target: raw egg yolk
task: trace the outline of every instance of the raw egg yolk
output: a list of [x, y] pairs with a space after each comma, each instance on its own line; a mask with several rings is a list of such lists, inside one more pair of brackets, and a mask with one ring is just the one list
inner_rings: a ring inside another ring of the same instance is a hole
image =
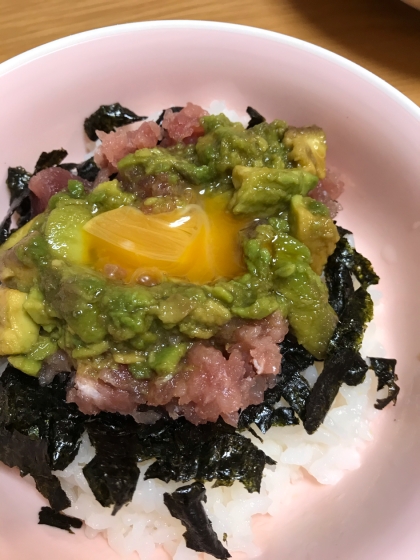
[[133, 280], [140, 271], [157, 270], [164, 275], [184, 279], [197, 284], [204, 284], [222, 277], [230, 279], [246, 272], [239, 240], [239, 231], [249, 224], [249, 219], [239, 219], [226, 210], [229, 198], [225, 195], [201, 197], [202, 204], [192, 204], [167, 213], [155, 214], [145, 214], [137, 208], [127, 206], [106, 212], [95, 217], [84, 225], [90, 264], [101, 271], [107, 263], [116, 265], [126, 271], [128, 281]]

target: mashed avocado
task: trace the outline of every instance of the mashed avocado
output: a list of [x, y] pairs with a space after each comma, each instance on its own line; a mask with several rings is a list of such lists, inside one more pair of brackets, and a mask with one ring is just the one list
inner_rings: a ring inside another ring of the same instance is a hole
[[[318, 181], [318, 176], [290, 156], [298, 149], [294, 135], [282, 142], [288, 126], [283, 121], [265, 122], [248, 130], [238, 123], [232, 123], [223, 115], [202, 117], [205, 133], [195, 145], [180, 144], [166, 148], [141, 149], [119, 161], [117, 178], [99, 185], [91, 192], [86, 192], [82, 183], [70, 180], [67, 191], [52, 196], [46, 211], [12, 237], [0, 251], [1, 297], [4, 301], [0, 327], [3, 338], [0, 354], [8, 356], [14, 365], [30, 375], [37, 375], [44, 360], [59, 349], [66, 351], [75, 362], [90, 360], [92, 364], [126, 364], [133, 377], [146, 379], [156, 375], [166, 379], [176, 373], [179, 362], [196, 339], [210, 339], [232, 318], [261, 319], [279, 309], [299, 341], [317, 358], [322, 359], [338, 318], [328, 302], [328, 293], [320, 274], [328, 256], [333, 252], [338, 235], [325, 207], [305, 197]], [[218, 260], [206, 243], [215, 232], [210, 228], [215, 216], [207, 211], [207, 201], [222, 194], [225, 205], [222, 210], [232, 232], [237, 220], [237, 245], [241, 253], [236, 275], [227, 278], [216, 272], [212, 282], [193, 283], [185, 276], [171, 273], [176, 263], [164, 251], [165, 223], [148, 244], [148, 267], [141, 279], [114, 259], [137, 262], [132, 242], [123, 235], [128, 224], [121, 224], [118, 244], [103, 225], [117, 208], [130, 207], [160, 216], [162, 209], [181, 212], [181, 223], [191, 222], [191, 204], [205, 208], [190, 228], [174, 239], [173, 253], [188, 264], [188, 252], [194, 246], [194, 266], [200, 268], [200, 258], [206, 258], [208, 267]], [[102, 243], [118, 249], [104, 254], [89, 241], [90, 223], [101, 214]], [[140, 183], [163, 180], [169, 193], [162, 192], [145, 198], [138, 195]], [[119, 275], [107, 275], [107, 267], [117, 265]], [[151, 254], [155, 254], [156, 265], [150, 273]], [[194, 238], [196, 245], [188, 245], [189, 236]]]

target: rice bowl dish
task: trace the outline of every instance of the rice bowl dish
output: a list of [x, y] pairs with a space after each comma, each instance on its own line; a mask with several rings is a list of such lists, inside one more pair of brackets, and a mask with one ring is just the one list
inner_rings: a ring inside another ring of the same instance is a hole
[[[321, 427], [319, 423], [311, 428], [307, 422], [306, 428], [314, 435], [308, 435], [305, 430], [288, 416], [286, 423], [282, 417], [283, 426], [269, 428], [256, 416], [247, 418], [248, 424], [243, 421], [240, 427], [242, 436], [248, 439], [263, 455], [268, 458], [264, 472], [260, 494], [258, 498], [248, 491], [238, 482], [227, 488], [222, 487], [212, 488], [210, 483], [205, 483], [207, 502], [204, 507], [222, 546], [233, 552], [241, 550], [245, 551], [251, 556], [259, 553], [249, 539], [250, 533], [249, 529], [250, 515], [257, 513], [263, 514], [275, 512], [275, 504], [271, 503], [273, 490], [277, 488], [282, 495], [282, 499], [286, 504], [288, 491], [293, 492], [293, 484], [301, 477], [304, 470], [321, 483], [328, 484], [338, 482], [344, 471], [357, 468], [361, 462], [359, 452], [363, 447], [362, 442], [371, 440], [369, 424], [374, 415], [374, 404], [384, 399], [390, 402], [395, 399], [397, 392], [393, 388], [387, 398], [387, 391], [377, 394], [376, 380], [373, 369], [369, 369], [361, 382], [353, 387], [344, 385], [339, 389], [339, 393]], [[64, 513], [86, 520], [86, 533], [92, 537], [100, 531], [105, 531], [112, 547], [119, 553], [127, 553], [141, 549], [139, 538], [143, 541], [143, 556], [152, 553], [155, 542], [161, 545], [174, 558], [189, 558], [194, 553], [181, 542], [181, 536], [185, 529], [178, 521], [174, 521], [162, 503], [162, 494], [174, 495], [178, 483], [166, 483], [153, 480], [142, 480], [146, 470], [151, 468], [152, 463], [142, 461], [139, 465], [141, 472], [138, 483], [130, 504], [119, 509], [114, 517], [110, 515], [111, 510], [100, 505], [93, 500], [92, 491], [83, 478], [82, 472], [86, 472], [85, 468], [92, 460], [92, 435], [89, 431], [90, 444], [86, 434], [82, 438], [83, 443], [78, 455], [72, 463], [63, 470], [53, 471], [59, 477], [63, 488], [72, 501], [71, 509], [66, 508]], [[180, 402], [175, 404], [175, 409], [172, 405], [165, 411], [174, 419], [187, 416], [187, 420], [198, 426], [207, 421], [214, 422], [215, 418], [207, 415], [203, 407], [194, 410], [186, 409]], [[73, 396], [69, 397], [83, 410], [83, 405], [92, 406], [93, 402], [97, 409], [85, 408], [85, 415], [97, 414], [101, 408], [115, 414], [119, 409], [111, 409], [104, 399], [99, 406], [97, 400], [86, 401], [86, 394], [92, 396], [93, 392], [86, 393], [86, 387], [78, 384], [73, 384]], [[131, 414], [137, 420], [150, 422], [159, 418], [149, 416], [150, 411], [144, 406], [166, 406], [165, 401], [135, 401], [140, 416], [135, 417], [136, 411], [121, 405], [119, 412]], [[210, 285], [218, 275], [229, 279], [229, 273], [213, 272], [222, 265], [207, 257], [207, 277], [190, 276], [193, 284]], [[113, 270], [103, 268], [103, 255], [98, 255], [96, 244], [96, 260], [93, 266], [113, 280], [127, 270], [127, 259], [123, 262], [112, 262]], [[167, 363], [156, 357], [157, 349], [152, 349], [152, 357], [145, 356], [146, 364], [157, 372], [167, 377], [179, 374], [178, 370], [170, 369]], [[181, 346], [189, 343], [182, 339], [170, 340], [174, 348], [183, 347], [184, 353], [179, 355], [176, 367], [186, 359], [187, 369], [191, 368], [190, 347]], [[311, 365], [302, 371], [302, 377], [310, 388], [314, 386], [322, 368]], [[216, 415], [221, 414], [226, 424], [236, 425], [242, 416], [232, 415], [235, 410], [226, 408], [212, 413]], [[365, 346], [362, 351], [363, 357], [370, 356], [380, 357], [385, 355], [383, 349], [374, 344], [366, 347], [368, 342], [365, 338]], [[28, 357], [25, 354], [14, 352], [18, 359], [11, 356], [11, 363], [19, 369], [38, 367], [32, 363], [22, 361], [21, 356]], [[251, 361], [258, 377], [270, 373], [264, 370], [264, 361], [254, 355]], [[108, 179], [121, 158], [114, 162], [109, 158], [102, 162], [94, 156], [100, 168], [108, 167]], [[275, 413], [276, 423], [279, 418], [288, 407], [290, 400], [280, 400], [271, 412], [280, 411]], [[82, 352], [78, 358], [79, 347], [63, 346], [63, 341], [58, 345], [65, 353], [74, 353], [73, 359], [86, 359]], [[150, 377], [143, 367], [137, 367], [132, 370], [143, 385]], [[188, 199], [179, 206], [177, 199], [174, 206], [165, 208], [165, 212], [170, 213], [186, 204], [190, 211], [196, 201]], [[239, 408], [242, 412], [249, 406], [259, 406], [261, 396], [255, 401], [244, 400]], [[241, 231], [246, 231], [245, 240], [253, 240], [253, 235], [249, 236], [249, 222], [241, 224]], [[256, 328], [257, 322], [265, 320], [263, 315], [240, 319], [254, 321], [251, 328]], [[121, 356], [122, 346], [112, 349], [114, 359], [122, 360], [127, 358]], [[270, 217], [261, 215], [258, 219], [263, 220], [256, 227], [262, 232]], [[304, 197], [317, 183], [313, 183], [305, 190], [292, 195], [292, 197]], [[150, 282], [150, 268], [141, 277], [140, 283], [136, 278], [138, 284]], [[226, 339], [232, 352], [235, 344], [244, 343], [238, 339]], [[196, 215], [190, 214], [197, 223], [204, 223], [198, 207]], [[141, 363], [141, 350], [136, 350], [133, 363]], [[268, 336], [269, 325], [264, 324], [259, 336]], [[346, 244], [349, 240], [347, 232], [341, 230], [340, 237]], [[45, 366], [41, 363], [37, 372], [25, 371], [30, 375], [39, 375]], [[49, 387], [48, 373], [41, 376], [42, 384]], [[380, 299], [378, 292], [374, 289], [369, 288], [374, 300]], [[185, 260], [183, 272], [175, 271], [175, 275], [188, 276], [189, 272], [185, 272]], [[153, 207], [154, 202], [148, 202], [141, 210], [146, 216], [145, 206]], [[290, 167], [297, 169], [302, 165], [295, 160]], [[175, 222], [185, 218], [185, 213], [175, 216]], [[151, 498], [151, 487], [156, 487], [156, 498]], [[235, 328], [239, 333], [243, 323], [235, 322]], [[281, 338], [285, 334], [279, 334], [279, 339], [272, 339], [275, 344], [281, 343]], [[233, 519], [240, 519], [235, 527], [229, 521]], [[228, 257], [224, 259], [231, 266], [234, 259]], [[138, 267], [128, 271], [131, 276], [136, 273]], [[210, 237], [215, 234], [202, 225]], [[263, 387], [263, 391], [272, 390], [270, 384]], [[318, 361], [324, 357], [321, 350], [317, 357]], [[334, 248], [326, 255], [326, 260], [333, 254]], [[64, 169], [67, 160], [65, 160], [62, 168], [60, 163], [54, 165]], [[204, 211], [208, 212], [208, 203], [204, 202]], [[73, 193], [77, 191], [78, 185], [72, 185]], [[298, 330], [296, 323], [292, 330], [296, 334]], [[36, 362], [41, 354], [33, 354]], [[152, 209], [151, 216], [160, 215]], [[209, 221], [217, 222], [213, 214]], [[159, 278], [155, 285], [160, 285], [163, 281]], [[97, 341], [88, 341], [87, 344], [94, 345]], [[347, 219], [346, 226], [351, 228], [351, 223]], [[150, 496], [150, 504], [145, 499], [146, 495]], [[293, 203], [296, 206], [300, 199], [296, 198]], [[270, 364], [266, 367], [275, 369], [275, 365]], [[306, 344], [304, 338], [300, 335], [300, 341]], [[79, 179], [73, 171], [74, 181]], [[232, 272], [233, 277], [237, 275], [237, 269]], [[316, 355], [317, 351], [312, 345], [311, 349]], [[242, 187], [235, 185], [236, 190], [240, 191]], [[244, 215], [243, 208], [237, 214]], [[39, 169], [34, 178], [43, 171]], [[360, 237], [356, 235], [357, 247]], [[240, 180], [237, 170], [236, 181]], [[265, 317], [277, 312], [270, 309], [271, 313]], [[248, 541], [243, 541], [244, 536], [248, 537]], [[156, 512], [155, 516], [151, 515], [152, 510]], [[125, 281], [119, 276], [118, 281]], [[297, 407], [294, 414], [299, 414]], [[187, 327], [195, 329], [196, 325]], [[84, 396], [79, 398], [77, 392]], [[157, 504], [159, 495], [161, 503]], [[111, 175], [110, 182], [115, 180]], [[73, 197], [79, 200], [83, 200], [83, 198]], [[334, 245], [339, 241], [336, 237]], [[321, 272], [325, 264], [321, 264]], [[9, 289], [17, 288], [9, 285]], [[373, 361], [371, 367], [376, 368]], [[168, 403], [174, 398], [170, 396]], [[356, 292], [359, 285], [355, 284]], [[246, 430], [249, 425], [251, 432]], [[228, 355], [223, 358], [228, 361]], [[289, 144], [288, 150], [293, 149]], [[229, 108], [236, 107], [230, 104]], [[283, 424], [290, 423], [289, 427]], [[107, 181], [97, 183], [100, 185]], [[96, 148], [99, 153], [101, 148]], [[191, 269], [192, 265], [186, 264]], [[257, 420], [256, 425], [252, 420]], [[236, 207], [232, 203], [231, 208]], [[104, 258], [108, 258], [109, 252]], [[93, 235], [91, 230], [88, 234]], [[169, 115], [165, 114], [164, 119]], [[175, 193], [175, 198], [179, 193]]]

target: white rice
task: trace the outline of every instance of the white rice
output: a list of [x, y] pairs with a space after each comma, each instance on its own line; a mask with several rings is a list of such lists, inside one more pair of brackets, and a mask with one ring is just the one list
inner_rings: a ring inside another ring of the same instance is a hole
[[[262, 443], [249, 433], [244, 432], [256, 445], [277, 462], [277, 466], [265, 468], [260, 494], [247, 492], [238, 481], [231, 487], [212, 488], [212, 483], [205, 483], [208, 501], [204, 506], [220, 539], [227, 534], [227, 546], [230, 552], [241, 551], [249, 558], [257, 557], [261, 552], [253, 542], [252, 517], [257, 514], [275, 514], [277, 518], [287, 514], [288, 504], [299, 489], [299, 480], [307, 473], [320, 484], [329, 485], [338, 483], [346, 471], [357, 469], [361, 463], [361, 452], [366, 443], [372, 440], [370, 424], [377, 412], [373, 405], [377, 398], [377, 381], [373, 372], [369, 371], [364, 382], [356, 387], [342, 386], [322, 426], [312, 435], [308, 435], [302, 426], [273, 427], [264, 435]], [[153, 559], [156, 547], [162, 547], [175, 560], [200, 560], [212, 558], [186, 548], [182, 535], [185, 529], [180, 522], [172, 517], [163, 502], [163, 492], [172, 492], [182, 484], [173, 482], [167, 484], [159, 480], [144, 480], [143, 476], [151, 461], [139, 463], [140, 476], [132, 502], [121, 509], [115, 517], [111, 515], [112, 508], [104, 508], [95, 499], [81, 470], [94, 457], [94, 451], [85, 433], [77, 458], [64, 471], [55, 472], [73, 505], [65, 513], [84, 519], [86, 537], [93, 538], [101, 534], [107, 539], [110, 547], [122, 556], [137, 552], [141, 560]], [[375, 339], [375, 326], [373, 322], [367, 329], [361, 355], [384, 356], [383, 348]], [[312, 387], [318, 375], [317, 367], [311, 365], [303, 374]], [[379, 302], [379, 291], [373, 288], [369, 288], [377, 308]]]
[[[264, 435], [262, 443], [248, 432], [244, 433], [261, 449], [277, 462], [277, 466], [265, 468], [260, 494], [247, 492], [238, 481], [231, 487], [212, 488], [212, 483], [206, 483], [207, 495], [206, 510], [220, 539], [227, 534], [227, 546], [230, 552], [242, 551], [247, 559], [258, 556], [261, 552], [253, 542], [252, 517], [257, 514], [273, 514], [286, 517], [288, 505], [299, 487], [298, 481], [308, 474], [321, 485], [337, 484], [347, 471], [359, 468], [364, 445], [372, 439], [370, 424], [377, 412], [373, 405], [378, 397], [376, 376], [369, 370], [364, 382], [356, 387], [342, 386], [322, 426], [312, 436], [306, 433], [302, 425], [272, 428]], [[115, 516], [111, 516], [112, 508], [104, 508], [97, 502], [81, 470], [94, 456], [95, 452], [85, 433], [79, 452], [75, 460], [63, 471], [55, 472], [73, 505], [65, 513], [83, 519], [85, 534], [90, 539], [102, 534], [107, 540], [111, 548], [122, 556], [137, 552], [141, 560], [152, 560], [157, 548], [162, 547], [175, 560], [211, 560], [210, 556], [187, 548], [182, 535], [185, 529], [179, 521], [171, 516], [163, 501], [163, 492], [172, 492], [182, 484], [173, 482], [166, 484], [159, 480], [144, 480], [143, 475], [152, 461], [139, 463], [140, 475], [132, 502], [121, 509]], [[383, 347], [379, 344], [373, 321], [367, 329], [362, 349], [362, 355], [384, 356]], [[249, 118], [227, 109], [223, 101], [213, 101], [207, 109], [212, 114], [223, 112], [233, 121], [239, 121], [246, 126]], [[312, 387], [319, 374], [319, 367], [310, 366], [303, 374]], [[380, 291], [370, 287], [376, 310], [380, 305]], [[158, 118], [160, 112], [150, 117]]]

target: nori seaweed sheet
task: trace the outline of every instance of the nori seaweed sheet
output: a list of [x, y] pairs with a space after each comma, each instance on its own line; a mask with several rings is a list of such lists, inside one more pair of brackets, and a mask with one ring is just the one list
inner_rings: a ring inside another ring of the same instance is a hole
[[84, 429], [85, 417], [74, 404], [68, 404], [65, 400], [67, 382], [56, 377], [52, 384], [47, 387], [40, 387], [37, 379], [24, 374], [9, 365], [0, 378], [0, 460], [10, 467], [18, 466], [23, 476], [31, 474], [35, 480], [37, 488], [50, 502], [52, 508], [58, 512], [70, 505], [68, 498], [60, 486], [58, 479], [52, 474], [51, 470], [61, 470], [67, 467], [77, 454], [81, 435]]
[[274, 407], [266, 402], [264, 402], [258, 405], [251, 405], [249, 406], [241, 412], [238, 423], [238, 429], [243, 429], [248, 428], [254, 422], [263, 435], [273, 426], [297, 425], [299, 421], [291, 407], [279, 407], [275, 409]]
[[96, 499], [103, 507], [114, 506], [112, 515], [115, 515], [123, 506], [131, 501], [135, 491], [140, 472], [137, 465], [136, 457], [118, 456], [106, 456], [98, 452], [95, 457], [83, 468], [83, 472], [88, 483]]
[[[193, 479], [201, 481], [215, 481], [216, 485], [230, 485], [238, 479], [250, 492], [259, 491], [263, 470], [266, 464], [274, 464], [273, 460], [267, 456], [247, 438], [238, 433], [236, 429], [222, 421], [195, 426], [182, 418], [175, 421], [165, 415], [153, 425], [137, 424], [133, 418], [115, 414], [102, 413], [85, 423], [91, 441], [100, 457], [112, 463], [117, 458], [127, 460], [134, 458], [138, 461], [156, 458], [155, 462], [146, 470], [145, 479], [158, 478], [166, 482], [170, 481], [187, 482]], [[127, 477], [126, 486], [131, 486], [133, 473], [129, 472]]]
[[347, 303], [354, 294], [354, 288], [351, 273], [353, 258], [352, 248], [345, 237], [341, 237], [337, 244], [333, 254], [329, 257], [324, 270], [325, 279], [329, 294], [329, 303], [337, 314], [340, 317]]
[[0, 225], [0, 245], [4, 243], [7, 239], [15, 230], [11, 228], [13, 214], [17, 212], [19, 216], [17, 223], [18, 228], [22, 226], [31, 219], [31, 207], [29, 195], [29, 190], [28, 186], [31, 175], [23, 167], [9, 167], [6, 181], [10, 194], [10, 206], [6, 215]]
[[94, 182], [99, 172], [99, 168], [94, 161], [93, 156], [79, 164], [72, 163], [60, 164], [59, 166], [67, 170], [76, 174], [77, 176], [90, 182]]
[[360, 354], [361, 353], [355, 352], [352, 366], [345, 372], [344, 381], [347, 385], [352, 386], [356, 386], [363, 382], [369, 367], [365, 361]]
[[215, 486], [231, 486], [235, 480], [240, 481], [249, 492], [260, 492], [262, 474], [266, 464], [276, 464], [273, 460], [260, 450], [247, 438], [238, 433], [235, 429], [221, 421], [194, 426], [180, 419], [176, 421], [176, 425], [168, 424], [167, 434], [160, 436], [161, 441], [155, 441], [157, 461], [148, 468], [145, 474], [145, 479], [156, 478], [166, 481], [188, 481], [192, 479], [203, 481], [210, 481], [215, 480]]
[[31, 174], [22, 167], [9, 167], [6, 181], [10, 194], [10, 204], [14, 203], [14, 200], [18, 198], [23, 194], [28, 194], [28, 186]]
[[[161, 125], [162, 122], [164, 117], [165, 111], [168, 109], [164, 109], [156, 120], [157, 125]], [[175, 106], [169, 108], [174, 112], [172, 113], [177, 113], [181, 111], [184, 107], [182, 106]]]
[[65, 149], [61, 148], [62, 149], [53, 150], [50, 152], [42, 152], [37, 161], [35, 166], [34, 175], [41, 171], [54, 166], [57, 166], [67, 157], [68, 153]]
[[368, 369], [359, 352], [362, 342], [364, 332], [368, 322], [373, 318], [373, 304], [370, 294], [361, 286], [355, 291], [346, 304], [327, 348], [327, 357], [324, 363], [324, 369], [320, 374], [311, 392], [306, 404], [304, 423], [305, 430], [310, 434], [314, 433], [323, 422], [342, 383], [344, 382], [350, 385], [356, 385], [362, 382]]
[[352, 233], [342, 228], [338, 228], [340, 237], [333, 254], [329, 257], [326, 265], [324, 269], [325, 278], [329, 293], [329, 302], [340, 318], [347, 304], [353, 296], [354, 290], [352, 278], [352, 274], [355, 276], [363, 288], [366, 289], [370, 286], [379, 282], [379, 277], [374, 271], [372, 265], [369, 260], [352, 248], [345, 236]]
[[315, 359], [303, 346], [299, 344], [294, 336], [288, 333], [280, 346], [280, 350], [282, 354], [281, 374], [277, 379], [277, 383], [275, 387], [266, 391], [265, 396], [266, 401], [273, 404], [277, 402], [283, 397], [302, 420], [304, 418], [306, 401], [310, 392], [309, 384], [301, 374], [301, 372], [314, 363]]
[[148, 117], [144, 116], [139, 116], [131, 110], [124, 107], [119, 103], [114, 103], [109, 105], [102, 105], [84, 121], [84, 129], [89, 139], [93, 141], [98, 139], [96, 132], [98, 130], [108, 133], [121, 126], [132, 123], [144, 120]]
[[250, 117], [250, 120], [248, 124], [247, 129], [249, 129], [253, 127], [266, 121], [266, 119], [256, 110], [249, 106], [248, 106], [246, 110], [246, 111]]
[[313, 387], [306, 404], [305, 417], [303, 423], [304, 427], [308, 434], [313, 434], [320, 426], [324, 420], [337, 394], [349, 371], [353, 366], [356, 354], [352, 348], [345, 348], [327, 357], [324, 363], [324, 367]]
[[74, 517], [59, 513], [55, 511], [49, 507], [42, 507], [38, 515], [39, 516], [39, 520], [38, 524], [48, 525], [49, 526], [64, 530], [74, 535], [72, 528], [78, 529], [82, 527], [83, 523], [79, 518]]
[[396, 383], [399, 377], [395, 374], [396, 360], [394, 359], [379, 358], [371, 357], [370, 359], [370, 369], [372, 369], [378, 378], [378, 385], [377, 390], [379, 391], [386, 386], [388, 389], [388, 396], [382, 399], [378, 399], [374, 406], [378, 409], [381, 410], [387, 406], [392, 400], [396, 404], [400, 388]]
[[172, 493], [163, 493], [164, 502], [172, 516], [180, 520], [187, 530], [183, 535], [185, 539], [187, 547], [199, 552], [204, 552], [211, 555], [220, 560], [226, 560], [231, 557], [228, 551], [222, 544], [218, 538], [206, 513], [202, 503], [207, 501], [205, 486], [198, 481], [190, 485], [181, 487], [177, 489]]
[[363, 287], [359, 287], [354, 293], [346, 305], [343, 311], [340, 319], [327, 347], [327, 356], [338, 354], [345, 349], [351, 348], [355, 353], [360, 350], [364, 333], [368, 322], [373, 318], [373, 303], [370, 295]]
[[[281, 372], [276, 378], [276, 384], [273, 388], [265, 390], [263, 403], [256, 405], [251, 405], [241, 412], [238, 423], [238, 429], [248, 428], [254, 422], [263, 434], [272, 426], [295, 425], [299, 423], [295, 413], [303, 420], [305, 413], [306, 402], [311, 390], [307, 381], [300, 373], [314, 363], [315, 359], [296, 339], [292, 334], [288, 333], [280, 345], [280, 350], [282, 354]], [[275, 407], [282, 397], [286, 400], [290, 407]]]

